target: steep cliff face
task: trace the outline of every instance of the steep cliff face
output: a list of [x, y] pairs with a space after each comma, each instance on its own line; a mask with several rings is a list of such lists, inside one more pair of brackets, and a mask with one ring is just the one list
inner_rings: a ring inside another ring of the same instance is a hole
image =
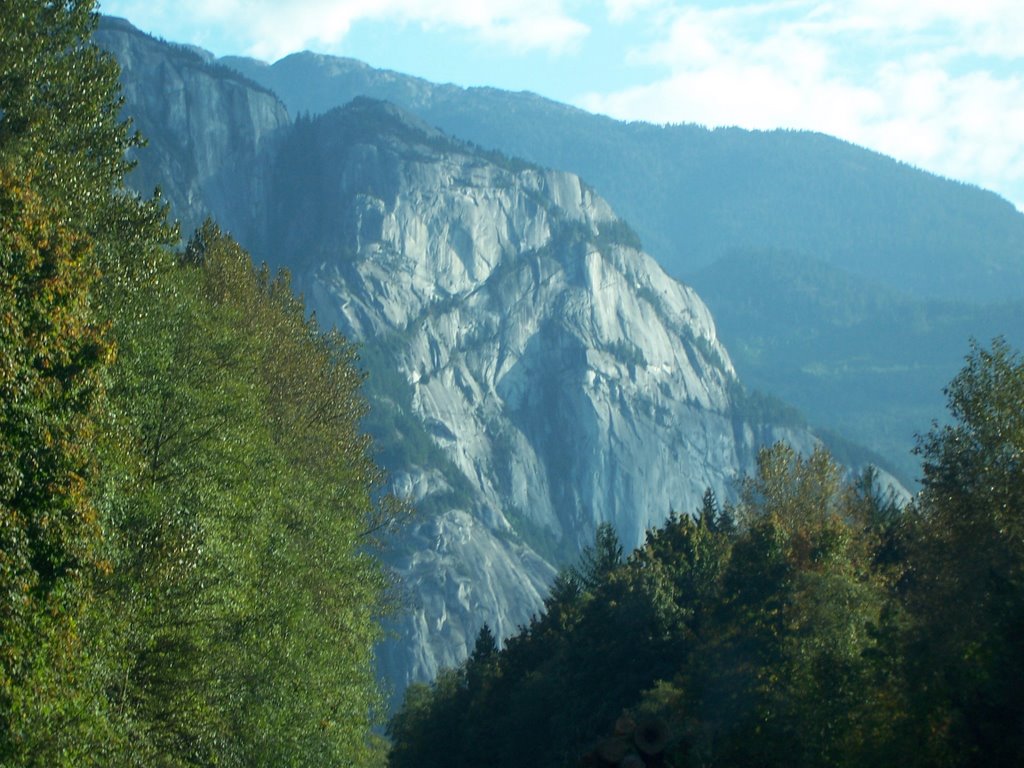
[[[394, 561], [419, 601], [389, 656], [389, 672], [397, 684], [435, 674], [438, 665], [460, 660], [484, 620], [503, 634], [537, 610], [556, 563], [575, 555], [602, 521], [612, 522], [627, 546], [634, 546], [672, 510], [695, 510], [708, 486], [725, 495], [738, 471], [749, 470], [759, 443], [785, 436], [807, 449], [814, 439], [808, 434], [745, 423], [734, 407], [735, 374], [706, 307], [691, 289], [673, 280], [635, 246], [635, 237], [604, 201], [573, 175], [488, 158], [427, 128], [384, 103], [361, 100], [299, 128], [282, 148], [271, 223], [273, 250], [292, 267], [296, 281], [322, 321], [363, 342], [372, 361], [370, 392], [409, 411], [429, 441], [428, 461], [399, 449], [390, 464], [398, 487], [421, 509]], [[380, 431], [379, 440], [414, 440], [407, 427]], [[301, 183], [289, 190], [284, 180], [302, 167]]]
[[504, 636], [538, 610], [557, 567], [574, 557], [603, 520], [612, 522], [628, 547], [673, 510], [694, 511], [708, 486], [725, 495], [737, 474], [751, 469], [757, 446], [783, 438], [806, 450], [815, 442], [809, 432], [766, 418], [750, 419], [740, 405], [736, 375], [706, 307], [691, 289], [669, 278], [638, 246], [638, 238], [601, 197], [572, 174], [546, 170], [454, 141], [386, 103], [362, 100], [313, 120], [290, 121], [272, 95], [205, 62], [202, 57], [108, 24], [102, 41], [122, 59], [129, 112], [152, 138], [133, 183], [144, 192], [159, 182], [187, 225], [212, 212], [259, 259], [287, 267], [323, 326], [335, 325], [362, 345], [372, 409], [366, 426], [374, 433], [395, 491], [418, 510], [388, 554], [406, 592], [408, 608], [396, 622], [396, 638], [381, 651], [382, 669], [397, 691], [463, 659], [484, 621]]
[[[935, 419], [945, 420], [943, 388], [960, 367], [970, 338], [1024, 340], [1024, 214], [992, 193], [932, 175], [867, 150], [818, 134], [789, 131], [751, 132], [735, 128], [710, 130], [694, 125], [658, 126], [597, 116], [531, 94], [437, 84], [413, 76], [374, 68], [355, 60], [306, 52], [292, 54], [272, 64], [234, 57], [221, 62], [274, 89], [292, 109], [318, 114], [360, 95], [392, 101], [448, 133], [547, 166], [574, 171], [593, 184], [639, 232], [647, 249], [671, 275], [685, 279], [709, 302], [743, 382], [798, 406], [817, 426], [870, 449], [910, 485], [920, 476], [919, 459], [910, 452], [917, 434]], [[839, 307], [828, 306], [844, 287], [851, 288]], [[873, 297], [880, 310], [855, 316]]]
[[97, 43], [114, 54], [122, 69], [121, 82], [129, 113], [149, 144], [128, 181], [146, 195], [158, 186], [187, 234], [212, 213], [222, 226], [244, 242], [254, 242], [263, 236], [262, 223], [265, 219], [266, 173], [273, 142], [291, 122], [286, 109], [274, 94], [226, 67], [215, 66], [196, 50], [165, 44], [139, 32], [124, 20], [104, 16], [94, 37]]

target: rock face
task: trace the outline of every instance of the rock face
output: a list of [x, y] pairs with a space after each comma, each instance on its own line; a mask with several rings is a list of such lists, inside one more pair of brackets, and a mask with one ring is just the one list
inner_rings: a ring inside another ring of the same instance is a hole
[[698, 509], [703, 492], [710, 487], [723, 495], [738, 472], [750, 469], [760, 442], [785, 436], [806, 449], [811, 435], [748, 424], [737, 414], [731, 394], [738, 388], [729, 355], [717, 340], [712, 317], [694, 291], [668, 277], [655, 262], [634, 247], [635, 235], [576, 175], [507, 163], [504, 166], [419, 124], [386, 103], [359, 100], [298, 130], [282, 147], [277, 170], [282, 179], [304, 166], [301, 184], [310, 192], [281, 195], [272, 211], [275, 250], [292, 268], [297, 282], [323, 323], [335, 325], [371, 350], [375, 374], [391, 378], [441, 461], [419, 462], [407, 453], [391, 466], [400, 490], [428, 513], [413, 522], [395, 564], [419, 600], [401, 628], [403, 640], [388, 653], [391, 678], [401, 687], [408, 679], [433, 677], [439, 665], [460, 661], [484, 620], [503, 635], [537, 611], [554, 566], [593, 540], [595, 525], [612, 522], [627, 548], [640, 543], [646, 530], [664, 521], [671, 509]]
[[1024, 214], [991, 193], [927, 173], [830, 137], [798, 131], [749, 132], [735, 128], [710, 130], [694, 125], [659, 126], [615, 121], [525, 93], [437, 84], [405, 74], [372, 68], [357, 60], [302, 52], [270, 64], [234, 57], [219, 60], [277, 92], [293, 112], [321, 113], [361, 95], [393, 102], [448, 133], [546, 166], [574, 171], [593, 184], [639, 232], [646, 247], [669, 273], [692, 284], [710, 305], [743, 382], [797, 406], [814, 424], [870, 450], [910, 485], [920, 477], [919, 458], [910, 453], [917, 433], [945, 417], [943, 389], [960, 368], [970, 340], [1003, 336], [1019, 348], [1024, 336]]
[[394, 544], [389, 557], [408, 594], [409, 609], [396, 624], [396, 639], [380, 651], [383, 671], [397, 691], [463, 659], [483, 622], [505, 636], [539, 610], [554, 571], [592, 540], [597, 524], [610, 521], [630, 548], [673, 510], [694, 511], [708, 486], [725, 496], [737, 474], [751, 469], [758, 446], [783, 438], [808, 451], [816, 439], [806, 431], [744, 416], [735, 372], [706, 307], [692, 290], [668, 277], [638, 246], [636, 235], [580, 178], [488, 154], [450, 139], [386, 103], [362, 100], [324, 116], [291, 124], [272, 95], [208, 66], [202, 58], [108, 26], [104, 43], [124, 58], [128, 110], [143, 128], [165, 121], [140, 160], [139, 187], [159, 178], [180, 217], [213, 213], [259, 258], [286, 267], [323, 325], [334, 325], [362, 345], [373, 412], [367, 426], [375, 435], [395, 490], [419, 511]]
[[291, 122], [286, 109], [274, 94], [226, 67], [213, 65], [195, 49], [165, 44], [139, 32], [126, 21], [104, 17], [95, 35], [96, 42], [114, 54], [122, 69], [121, 84], [131, 118], [150, 144], [139, 156], [140, 162], [128, 179], [135, 188], [148, 195], [158, 186], [172, 205], [173, 215], [181, 221], [185, 236], [211, 214], [240, 241], [253, 242], [264, 236], [260, 225], [265, 219], [266, 173], [273, 142]]

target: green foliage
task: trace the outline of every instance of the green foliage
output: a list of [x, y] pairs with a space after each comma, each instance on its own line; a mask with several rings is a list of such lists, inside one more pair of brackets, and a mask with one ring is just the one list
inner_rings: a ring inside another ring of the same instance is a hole
[[481, 629], [474, 644], [474, 649], [471, 655], [471, 661], [477, 664], [483, 663], [489, 660], [496, 654], [498, 649], [497, 642], [488, 624], [485, 623]]
[[336, 335], [321, 333], [291, 292], [286, 274], [274, 279], [250, 266], [248, 255], [209, 222], [191, 240], [182, 257], [127, 304], [154, 310], [130, 311], [114, 388], [115, 419], [133, 441], [107, 445], [108, 462], [130, 476], [130, 487], [113, 486], [103, 498], [116, 525], [117, 553], [113, 574], [102, 585], [101, 617], [118, 616], [117, 639], [124, 675], [117, 688], [117, 704], [143, 725], [132, 751], [169, 765], [250, 765], [362, 763], [372, 757], [369, 728], [381, 703], [374, 676], [372, 649], [379, 636], [378, 618], [384, 608], [385, 577], [368, 549], [368, 533], [386, 522], [372, 495], [381, 479], [357, 426], [365, 411], [352, 346]]
[[924, 747], [911, 755], [917, 763], [1002, 766], [1019, 765], [1024, 758], [1024, 696], [1020, 683], [1024, 676], [1020, 645], [1024, 623], [1024, 369], [1024, 361], [999, 338], [987, 349], [974, 344], [963, 369], [947, 389], [953, 425], [935, 428], [917, 446], [925, 467], [921, 501], [904, 537], [911, 567], [905, 580], [909, 608], [916, 620], [908, 632], [908, 684], [923, 692], [914, 702], [914, 726], [906, 740]]
[[606, 522], [598, 525], [595, 532], [594, 544], [585, 546], [579, 557], [579, 564], [570, 569], [573, 578], [585, 591], [592, 591], [599, 587], [623, 561], [623, 550], [613, 526]]
[[[498, 653], [475, 654], [460, 669], [444, 673], [431, 687], [415, 687], [388, 728], [393, 740], [390, 765], [478, 765], [484, 762], [505, 765], [535, 764], [549, 766], [568, 765], [618, 712], [624, 701], [632, 701], [658, 678], [670, 674], [679, 657], [671, 642], [673, 635], [685, 632], [683, 614], [674, 603], [675, 587], [669, 573], [651, 553], [655, 545], [668, 552], [668, 534], [629, 562], [623, 562], [621, 547], [612, 526], [602, 525], [577, 565], [560, 573], [546, 605], [546, 613], [507, 641], [505, 648]], [[679, 538], [687, 540], [695, 527], [689, 518], [677, 522]]]
[[874, 630], [879, 625], [886, 594], [884, 577], [874, 568], [873, 543], [862, 502], [854, 488], [843, 483], [840, 470], [821, 449], [805, 460], [781, 444], [760, 454], [757, 475], [744, 483], [736, 515], [742, 532], [734, 546], [729, 570], [724, 574], [724, 598], [715, 618], [720, 630], [709, 649], [710, 662], [704, 674], [691, 681], [706, 703], [707, 720], [721, 730], [729, 745], [724, 753], [740, 764], [787, 755], [793, 765], [858, 765], [872, 745], [861, 729], [874, 680], [866, 659], [875, 648]]
[[391, 505], [377, 497], [381, 479], [359, 424], [366, 410], [353, 346], [307, 319], [286, 278], [253, 269], [247, 254], [208, 222], [178, 259], [165, 246], [175, 237], [158, 200], [143, 202], [124, 191], [125, 152], [136, 143], [117, 116], [116, 65], [87, 42], [93, 23], [92, 3], [13, 0], [0, 7], [0, 650], [0, 766], [369, 765], [382, 755], [380, 741], [369, 733], [381, 705], [371, 658], [389, 585], [374, 553], [376, 533], [390, 522]]
[[849, 481], [823, 449], [803, 458], [783, 444], [760, 453], [757, 474], [742, 481], [736, 503], [722, 509], [709, 491], [695, 517], [671, 515], [624, 563], [612, 530], [602, 529], [580, 564], [558, 575], [541, 616], [507, 640], [502, 651], [477, 655], [430, 687], [417, 687], [392, 724], [392, 766], [419, 765], [424, 754], [445, 765], [539, 765], [994, 766], [1019, 765], [1024, 757], [1021, 640], [1024, 623], [1024, 538], [1021, 525], [1024, 388], [1024, 361], [1000, 339], [987, 350], [976, 345], [947, 391], [954, 424], [933, 429], [920, 443], [925, 476], [923, 493], [906, 511], [879, 489], [873, 471]]
[[11, 0], [0, 5], [0, 349], [0, 765], [84, 765], [90, 758], [89, 739], [100, 743], [110, 735], [105, 708], [96, 701], [95, 649], [80, 628], [91, 607], [91, 582], [110, 570], [104, 547], [104, 523], [92, 493], [97, 468], [93, 445], [104, 416], [106, 374], [116, 352], [98, 309], [109, 282], [139, 272], [123, 260], [121, 235], [131, 229], [139, 263], [147, 263], [148, 250], [168, 237], [154, 205], [141, 203], [124, 192], [125, 152], [135, 142], [117, 116], [116, 63], [87, 43], [93, 23], [92, 2]]
[[733, 379], [730, 388], [730, 399], [733, 405], [734, 419], [739, 422], [756, 426], [767, 425], [800, 428], [807, 428], [806, 420], [799, 410], [775, 397], [756, 390], [748, 389]]
[[988, 304], [918, 299], [886, 287], [877, 277], [864, 278], [822, 260], [799, 254], [765, 249], [737, 251], [694, 275], [691, 282], [712, 310], [720, 336], [728, 349], [741, 379], [749, 386], [798, 405], [838, 460], [860, 466], [866, 463], [863, 451], [849, 450], [838, 436], [869, 447], [882, 458], [869, 459], [896, 475], [910, 489], [919, 479], [919, 465], [908, 449], [922, 426], [943, 415], [941, 386], [954, 376], [962, 363], [963, 345], [969, 337], [988, 338], [999, 332], [1016, 345], [1024, 343], [1024, 311], [1020, 301]]
[[604, 248], [614, 245], [624, 246], [638, 251], [643, 249], [640, 237], [632, 227], [624, 219], [614, 218], [600, 224], [596, 241], [599, 247]]
[[[570, 765], [590, 749], [593, 755], [611, 747], [603, 740], [624, 708], [631, 708], [661, 744], [661, 723], [671, 723], [673, 759], [729, 764], [775, 763], [817, 765], [857, 764], [874, 746], [865, 734], [875, 678], [866, 653], [877, 645], [871, 629], [880, 623], [886, 581], [874, 569], [866, 500], [841, 482], [839, 470], [823, 452], [804, 460], [782, 445], [762, 454], [759, 475], [747, 482], [739, 506], [722, 511], [710, 493], [696, 518], [674, 516], [625, 562], [613, 530], [603, 525], [578, 565], [558, 577], [544, 615], [513, 636], [481, 676], [473, 658], [456, 674], [456, 688], [419, 689], [392, 725], [392, 765], [419, 764], [418, 739], [430, 732], [429, 751], [456, 765], [499, 764]], [[415, 707], [418, 734], [404, 729]], [[488, 734], [482, 741], [466, 737], [466, 729]]]

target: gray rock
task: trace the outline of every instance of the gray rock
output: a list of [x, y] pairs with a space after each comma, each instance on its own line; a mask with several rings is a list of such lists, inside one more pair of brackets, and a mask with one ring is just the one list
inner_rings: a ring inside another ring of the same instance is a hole
[[180, 220], [185, 238], [208, 216], [214, 216], [223, 229], [230, 232], [241, 242], [254, 242], [266, 236], [261, 224], [266, 220], [267, 176], [273, 143], [291, 123], [287, 110], [274, 94], [226, 67], [211, 64], [209, 55], [195, 48], [167, 44], [141, 33], [124, 20], [104, 16], [93, 39], [115, 56], [122, 69], [121, 86], [134, 126], [147, 138], [148, 146], [137, 154], [138, 166], [129, 176], [129, 185], [149, 196], [157, 186], [171, 205], [174, 217]]
[[505, 637], [539, 611], [556, 569], [573, 559], [601, 522], [612, 522], [626, 547], [634, 547], [673, 510], [693, 513], [707, 487], [728, 499], [737, 476], [752, 469], [758, 447], [782, 439], [807, 452], [817, 439], [797, 425], [750, 419], [738, 405], [739, 382], [707, 308], [692, 289], [674, 280], [635, 245], [637, 239], [600, 196], [575, 176], [501, 158], [455, 141], [391, 106], [366, 99], [312, 121], [292, 122], [274, 95], [188, 51], [160, 43], [115, 20], [105, 20], [98, 39], [121, 60], [128, 111], [152, 141], [131, 182], [144, 193], [158, 182], [187, 228], [211, 214], [258, 258], [287, 267], [323, 326], [335, 326], [362, 345], [370, 372], [369, 390], [393, 490], [420, 511], [392, 545], [389, 559], [406, 592], [408, 609], [395, 622], [395, 636], [380, 652], [381, 667], [396, 692], [464, 659], [484, 621]]
[[[781, 438], [809, 451], [816, 441], [807, 431], [743, 422], [731, 398], [739, 383], [706, 306], [690, 288], [668, 277], [650, 257], [608, 234], [625, 231], [607, 203], [572, 174], [532, 168], [500, 167], [465, 146], [424, 133], [404, 135], [406, 125], [378, 103], [363, 101], [324, 119], [299, 147], [284, 147], [281, 161], [291, 168], [290, 152], [337, 142], [319, 158], [308, 186], [330, 193], [283, 201], [274, 229], [288, 228], [295, 254], [318, 252], [315, 264], [296, 257], [294, 278], [320, 319], [376, 350], [410, 392], [411, 411], [445, 461], [442, 466], [391, 465], [396, 491], [435, 512], [412, 525], [393, 556], [394, 565], [414, 594], [413, 612], [399, 623], [400, 639], [382, 654], [388, 674], [398, 689], [463, 659], [483, 621], [502, 636], [541, 609], [544, 592], [557, 566], [592, 541], [597, 524], [611, 521], [628, 549], [641, 544], [648, 529], [661, 524], [672, 510], [695, 511], [709, 486], [726, 499], [738, 474], [751, 469], [758, 446]], [[322, 222], [321, 231], [290, 229], [285, 224], [301, 218]], [[457, 506], [444, 500], [456, 485], [468, 489]], [[358, 128], [372, 122], [379, 132], [367, 137]]]

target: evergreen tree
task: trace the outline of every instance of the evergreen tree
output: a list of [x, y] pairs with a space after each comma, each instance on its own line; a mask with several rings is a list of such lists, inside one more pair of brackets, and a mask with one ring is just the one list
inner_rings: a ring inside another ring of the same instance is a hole
[[472, 662], [479, 663], [485, 662], [492, 658], [498, 651], [498, 647], [497, 642], [488, 624], [484, 623], [479, 632], [474, 645], [470, 658]]
[[580, 585], [582, 589], [590, 591], [596, 589], [607, 576], [623, 562], [623, 549], [614, 528], [611, 523], [603, 522], [596, 527], [594, 544], [585, 546], [580, 556], [579, 562], [572, 570], [572, 576]]

